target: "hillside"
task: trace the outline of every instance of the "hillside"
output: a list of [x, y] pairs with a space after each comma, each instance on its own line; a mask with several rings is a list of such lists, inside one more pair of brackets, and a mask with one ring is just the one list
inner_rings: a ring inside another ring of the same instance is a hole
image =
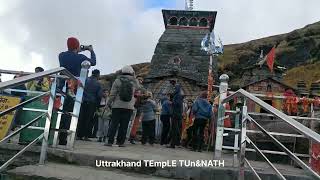
[[[305, 80], [308, 85], [310, 85], [312, 81], [320, 80], [320, 22], [312, 24], [308, 25], [304, 28], [298, 29], [286, 34], [277, 35], [260, 39], [250, 41], [245, 43], [226, 45], [225, 50], [223, 55], [219, 56], [218, 60], [219, 68], [219, 74], [226, 73], [230, 76], [231, 84], [238, 85], [241, 80], [242, 73], [244, 72], [244, 68], [255, 63], [262, 49], [266, 54], [275, 44], [276, 48], [276, 65], [286, 66], [287, 70], [284, 77], [284, 81], [290, 85], [295, 86], [298, 80]], [[141, 63], [141, 64], [132, 65], [136, 71], [136, 74], [144, 76], [150, 71], [150, 63]], [[108, 81], [114, 78], [115, 74], [104, 75], [102, 79]]]
[[[235, 83], [239, 81], [243, 72], [242, 68], [246, 67], [255, 62], [259, 55], [260, 50], [263, 50], [266, 54], [275, 44], [276, 48], [276, 64], [287, 67], [288, 71], [284, 80], [291, 85], [295, 85], [299, 78], [292, 73], [291, 69], [295, 67], [295, 71], [300, 71], [302, 76], [298, 77], [306, 77], [312, 74], [315, 74], [316, 68], [312, 69], [312, 71], [306, 71], [307, 68], [320, 61], [320, 22], [316, 22], [301, 29], [295, 30], [289, 33], [255, 40], [244, 43], [225, 46], [225, 51], [223, 55], [219, 57], [219, 67], [220, 73], [223, 72], [227, 73], [230, 77], [231, 81]], [[312, 78], [309, 79], [305, 78], [307, 85], [311, 83]], [[306, 70], [302, 73], [304, 68]]]

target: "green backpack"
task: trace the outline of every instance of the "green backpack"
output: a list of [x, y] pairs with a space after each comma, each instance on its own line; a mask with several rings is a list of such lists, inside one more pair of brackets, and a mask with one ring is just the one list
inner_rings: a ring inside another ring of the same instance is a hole
[[126, 102], [130, 102], [132, 100], [133, 96], [133, 85], [131, 81], [127, 78], [120, 78], [121, 84], [120, 88], [119, 93], [120, 100]]

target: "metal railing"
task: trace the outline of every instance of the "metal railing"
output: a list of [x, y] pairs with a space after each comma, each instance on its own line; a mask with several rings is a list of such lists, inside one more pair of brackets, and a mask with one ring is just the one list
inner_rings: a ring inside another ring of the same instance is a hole
[[[234, 162], [238, 162], [239, 171], [238, 180], [245, 180], [245, 164], [247, 164], [257, 179], [261, 179], [259, 175], [249, 161], [245, 158], [246, 151], [254, 151], [261, 155], [264, 159], [276, 173], [277, 177], [280, 179], [286, 179], [285, 177], [266, 156], [265, 153], [286, 155], [289, 157], [296, 163], [308, 174], [315, 178], [320, 179], [320, 176], [314, 171], [298, 157], [309, 157], [304, 154], [296, 154], [292, 152], [274, 136], [281, 136], [305, 138], [315, 142], [320, 143], [320, 135], [297, 121], [294, 119], [312, 120], [320, 121], [318, 118], [309, 118], [290, 116], [287, 115], [268, 104], [254, 95], [242, 89], [239, 90], [227, 97], [227, 84], [228, 78], [225, 74], [220, 77], [221, 82], [220, 89], [220, 95], [218, 113], [217, 128], [215, 150], [215, 158], [221, 158], [222, 149], [229, 149], [234, 150]], [[253, 118], [254, 115], [258, 115], [275, 117], [289, 126], [300, 134], [293, 134], [273, 132], [268, 131]], [[277, 147], [283, 151], [283, 152], [276, 151], [260, 150], [256, 144], [248, 137], [248, 133], [259, 133], [264, 135], [270, 139]], [[225, 103], [228, 103], [236, 97], [243, 98], [242, 108], [238, 107], [235, 111], [225, 110]], [[223, 123], [224, 119], [226, 119], [224, 112], [235, 113], [235, 128], [224, 128]], [[248, 112], [247, 103], [248, 99], [258, 105], [269, 113], [260, 113]], [[223, 146], [223, 136], [233, 135], [235, 136], [234, 147]], [[249, 122], [255, 125], [259, 131], [247, 130], [247, 123]], [[224, 130], [234, 131], [234, 133], [224, 133]], [[247, 148], [247, 144], [252, 146], [254, 148], [252, 149]]]
[[[53, 147], [57, 147], [57, 140], [58, 132], [67, 130], [60, 129], [61, 113], [67, 113], [72, 116], [71, 123], [68, 136], [67, 143], [67, 149], [73, 149], [75, 140], [76, 129], [78, 121], [84, 88], [85, 82], [88, 75], [88, 70], [90, 67], [90, 62], [85, 60], [82, 64], [81, 74], [79, 78], [75, 77], [68, 71], [64, 68], [61, 67], [33, 74], [29, 73], [24, 73], [17, 71], [0, 70], [0, 73], [13, 74], [23, 74], [24, 76], [8, 81], [0, 82], [0, 91], [5, 92], [6, 90], [13, 91], [25, 91], [21, 90], [10, 89], [22, 84], [41, 78], [49, 77], [54, 79], [51, 84], [50, 91], [46, 92], [40, 92], [34, 91], [30, 92], [37, 95], [17, 105], [0, 112], [0, 117], [5, 115], [16, 110], [21, 109], [32, 111], [42, 112], [41, 114], [26, 124], [21, 126], [19, 129], [11, 133], [5, 137], [0, 141], [0, 145], [5, 143], [12, 138], [27, 128], [43, 130], [43, 133], [31, 142], [0, 167], [0, 172], [5, 170], [14, 160], [26, 151], [26, 150], [37, 142], [42, 140], [41, 150], [40, 155], [39, 164], [44, 164], [47, 158], [47, 154], [48, 142], [50, 130], [54, 132], [54, 137]], [[63, 108], [63, 102], [66, 95], [66, 83], [61, 93], [58, 93], [57, 86], [58, 78], [71, 79], [76, 81], [80, 81], [80, 85], [78, 86], [73, 109], [73, 112], [58, 112], [57, 122], [55, 128], [51, 128], [51, 123], [53, 120], [53, 115], [54, 111], [58, 111], [54, 107], [54, 103], [57, 96], [61, 96], [62, 101], [61, 102]], [[47, 110], [36, 109], [28, 108], [23, 108], [24, 106], [33, 102], [47, 95], [49, 95], [49, 99], [48, 106]], [[46, 117], [44, 127], [37, 127], [31, 126], [44, 117]]]

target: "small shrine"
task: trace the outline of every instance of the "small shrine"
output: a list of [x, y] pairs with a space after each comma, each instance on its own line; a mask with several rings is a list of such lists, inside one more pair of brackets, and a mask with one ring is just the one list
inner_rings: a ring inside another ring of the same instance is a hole
[[[282, 75], [284, 72], [285, 68], [277, 64], [275, 66], [271, 71], [266, 62], [266, 58], [261, 50], [260, 56], [257, 60], [253, 65], [248, 67], [245, 72], [242, 76], [242, 84], [241, 88], [251, 93], [256, 94], [263, 94], [265, 97], [259, 97], [269, 104], [278, 109], [282, 109], [282, 100], [272, 98], [275, 96], [281, 96], [287, 91], [293, 92], [294, 94], [298, 93], [297, 89], [286, 84], [282, 80]], [[252, 102], [248, 101], [248, 110], [251, 112], [266, 112], [257, 105]]]
[[[298, 91], [294, 88], [289, 86], [280, 81], [276, 78], [272, 77], [266, 77], [266, 78], [255, 81], [242, 87], [242, 88], [251, 93], [256, 94], [262, 94], [266, 96], [264, 97], [259, 97], [269, 104], [278, 109], [282, 109], [282, 100], [280, 99], [275, 99], [272, 97], [277, 96], [281, 96], [287, 91], [291, 91], [295, 93]], [[254, 104], [254, 103], [249, 101], [248, 104], [248, 110], [251, 112], [265, 112], [264, 110], [260, 108], [261, 107]]]
[[[276, 108], [285, 112], [290, 115], [293, 114], [298, 114], [302, 115], [308, 113], [310, 114], [310, 109], [308, 106], [315, 101], [318, 102], [315, 98], [318, 98], [320, 94], [320, 82], [315, 82], [311, 84], [309, 89], [306, 84], [303, 80], [298, 81], [296, 87], [288, 86], [283, 80], [283, 75], [286, 69], [275, 61], [272, 69], [268, 66], [267, 61], [267, 56], [264, 55], [262, 50], [259, 57], [252, 65], [247, 68], [245, 72], [242, 76], [241, 88], [251, 93], [261, 95], [258, 97], [266, 102]], [[248, 104], [248, 110], [252, 112], [266, 112], [258, 106], [253, 103], [249, 101]], [[278, 96], [278, 98], [274, 97]]]
[[273, 68], [272, 73], [266, 63], [266, 58], [263, 53], [263, 51], [262, 49], [259, 58], [255, 61], [257, 62], [253, 62], [252, 65], [244, 69], [245, 71], [242, 76], [242, 82], [241, 86], [244, 87], [255, 82], [256, 82], [260, 81], [264, 79], [271, 78], [277, 81], [282, 81], [283, 74], [286, 69], [286, 68], [281, 66], [275, 62], [273, 63], [275, 64]]

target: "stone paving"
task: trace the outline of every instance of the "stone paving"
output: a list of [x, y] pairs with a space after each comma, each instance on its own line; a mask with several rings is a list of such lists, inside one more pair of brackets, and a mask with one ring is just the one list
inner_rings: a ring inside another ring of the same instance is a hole
[[[49, 163], [53, 163], [53, 156], [61, 158], [64, 163], [72, 163], [77, 168], [77, 166], [84, 166], [102, 170], [96, 167], [96, 160], [112, 161], [119, 160], [133, 161], [146, 160], [164, 161], [171, 160], [189, 160], [193, 161], [200, 160], [213, 160], [213, 152], [195, 152], [182, 148], [170, 149], [157, 144], [153, 146], [137, 144], [136, 145], [126, 144], [126, 147], [111, 147], [105, 146], [101, 143], [95, 142], [76, 141], [75, 147], [73, 151], [63, 149], [60, 147], [55, 149], [51, 148], [48, 149]], [[178, 166], [174, 168], [171, 167], [167, 168], [150, 168], [130, 169], [129, 171], [122, 169], [126, 172], [142, 173], [159, 177], [172, 178], [203, 180], [219, 179], [220, 178], [228, 175], [230, 177], [222, 179], [235, 179], [237, 175], [237, 167], [233, 165], [233, 153], [223, 153], [223, 157], [219, 160], [224, 160], [225, 167], [212, 167], [208, 168], [202, 167], [180, 167]], [[278, 170], [289, 177], [293, 180], [312, 179], [306, 177], [303, 170], [289, 165], [280, 165], [276, 164]], [[273, 171], [265, 162], [250, 161], [251, 163], [260, 174], [265, 175], [270, 175], [275, 176]], [[11, 149], [22, 148], [14, 144], [7, 144], [0, 147], [0, 148]], [[31, 147], [31, 151], [39, 152], [41, 146]], [[110, 169], [102, 169], [106, 171]]]
[[30, 165], [17, 168], [8, 172], [11, 173], [26, 176], [31, 176], [31, 177], [35, 176], [58, 179], [67, 180], [123, 180], [168, 180], [170, 179], [147, 175], [118, 171], [114, 170], [110, 171], [106, 170], [98, 170], [91, 167], [76, 166], [72, 165], [60, 164], [52, 163], [48, 163], [44, 166], [38, 165]]
[[[75, 161], [89, 165], [94, 166], [93, 162], [89, 162], [96, 159], [99, 160], [115, 160], [119, 159], [132, 160], [153, 160], [157, 161], [176, 160], [190, 160], [194, 161], [199, 160], [211, 160], [215, 158], [213, 152], [196, 152], [183, 148], [179, 148], [173, 149], [167, 148], [158, 144], [153, 146], [136, 144], [136, 145], [127, 144], [126, 147], [116, 147], [118, 146], [111, 147], [103, 146], [103, 143], [91, 142], [77, 141], [75, 145], [75, 149], [71, 152], [67, 150], [56, 150], [52, 153], [58, 154], [63, 152], [68, 154], [71, 161], [79, 157], [80, 158], [85, 159], [86, 162], [82, 162], [80, 159]], [[282, 173], [295, 176], [298, 175], [303, 175], [305, 174], [303, 170], [292, 166], [286, 165], [275, 165]], [[255, 168], [258, 172], [269, 173], [274, 173], [272, 169], [264, 162], [250, 161]], [[225, 167], [229, 168], [237, 165], [237, 162], [233, 163], [233, 153], [223, 153], [220, 163], [223, 159]], [[84, 155], [90, 155], [90, 157], [85, 158]], [[73, 154], [75, 158], [71, 158]]]

